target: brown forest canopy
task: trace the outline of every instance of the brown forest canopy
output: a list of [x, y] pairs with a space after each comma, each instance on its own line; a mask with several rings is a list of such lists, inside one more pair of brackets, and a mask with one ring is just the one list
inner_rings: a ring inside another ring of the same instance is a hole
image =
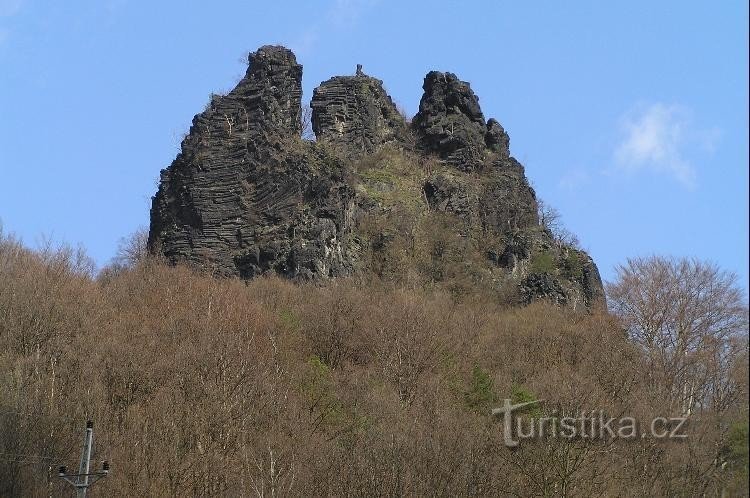
[[687, 440], [681, 442], [568, 440], [525, 441], [513, 452], [503, 445], [501, 424], [488, 413], [500, 399], [544, 399], [542, 410], [578, 411], [600, 409], [641, 419], [675, 415], [675, 407], [647, 374], [654, 358], [626, 333], [627, 325], [601, 309], [582, 314], [539, 302], [525, 308], [506, 308], [471, 294], [463, 297], [375, 280], [342, 279], [323, 286], [293, 284], [273, 277], [247, 281], [217, 279], [148, 259], [95, 276], [85, 256], [67, 249], [31, 252], [7, 235], [0, 240], [0, 496], [60, 496], [69, 492], [56, 476], [57, 465], [77, 463], [83, 424], [89, 418], [96, 422], [95, 460], [109, 459], [113, 471], [91, 491], [96, 496], [436, 495], [637, 496], [712, 494], [721, 490], [745, 493], [747, 410], [747, 362], [746, 341], [722, 380], [733, 385], [733, 399], [720, 407], [697, 405]]

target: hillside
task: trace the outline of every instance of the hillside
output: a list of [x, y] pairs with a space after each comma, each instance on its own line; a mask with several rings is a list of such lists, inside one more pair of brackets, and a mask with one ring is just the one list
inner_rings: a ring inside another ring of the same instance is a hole
[[523, 166], [511, 154], [509, 136], [498, 120], [485, 116], [470, 85], [451, 72], [430, 71], [425, 77], [419, 111], [413, 118], [401, 114], [381, 81], [356, 66], [356, 74], [329, 78], [315, 89], [308, 107], [302, 104], [302, 67], [288, 48], [265, 45], [249, 55], [246, 74], [227, 95], [213, 95], [205, 109], [195, 116], [175, 160], [162, 171], [150, 214], [150, 228], [125, 241], [111, 263], [97, 270], [84, 251], [49, 245], [33, 251], [0, 227], [0, 496], [63, 496], [71, 491], [58, 474], [59, 465], [76, 468], [85, 421], [93, 419], [95, 468], [108, 460], [110, 472], [90, 490], [91, 496], [399, 496], [743, 496], [748, 494], [748, 314], [746, 294], [734, 274], [697, 259], [654, 256], [626, 260], [604, 288], [595, 263], [536, 196]]
[[600, 409], [612, 414], [626, 413], [641, 420], [671, 412], [665, 398], [649, 388], [647, 360], [625, 336], [618, 321], [603, 312], [581, 313], [542, 302], [523, 308], [501, 308], [490, 299], [456, 302], [452, 295], [380, 284], [364, 286], [346, 277], [323, 287], [310, 283], [297, 285], [274, 276], [244, 281], [214, 278], [152, 260], [93, 278], [88, 260], [72, 250], [29, 252], [11, 238], [2, 237], [0, 249], [0, 496], [62, 496], [70, 491], [56, 476], [58, 464], [76, 465], [84, 420], [95, 420], [95, 463], [107, 458], [113, 471], [90, 491], [95, 496], [684, 496], [697, 489], [726, 489], [732, 475], [712, 463], [727, 437], [721, 426], [742, 413], [740, 404], [720, 417], [709, 415], [691, 422], [689, 439], [675, 443], [648, 438], [619, 442], [586, 438], [526, 440], [515, 450], [504, 446], [502, 422], [488, 413], [505, 398], [517, 401], [545, 400], [530, 416]]

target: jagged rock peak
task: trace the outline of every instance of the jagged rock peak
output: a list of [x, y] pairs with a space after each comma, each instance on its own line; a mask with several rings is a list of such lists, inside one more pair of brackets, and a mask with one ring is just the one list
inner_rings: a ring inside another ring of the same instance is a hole
[[299, 139], [300, 124], [302, 68], [291, 51], [282, 47], [265, 46], [250, 54], [247, 74], [226, 96], [213, 96], [207, 109], [195, 116], [189, 134], [181, 144], [181, 151], [169, 167], [162, 171], [159, 188], [152, 202], [149, 247], [162, 252], [171, 263], [186, 262], [208, 269], [218, 275], [249, 277], [271, 270], [292, 278], [307, 279], [310, 275], [335, 276], [346, 272], [348, 212], [352, 191], [341, 179], [341, 164]]
[[502, 158], [509, 158], [509, 139], [503, 128], [496, 120], [492, 119], [486, 122], [479, 104], [479, 99], [472, 90], [469, 83], [459, 80], [455, 74], [432, 71], [425, 76], [423, 87], [424, 93], [420, 102], [419, 111], [414, 120], [413, 124], [419, 139], [419, 145], [427, 151], [436, 153], [443, 159], [461, 169], [468, 170], [476, 169], [484, 159], [488, 151], [499, 153]]
[[485, 137], [485, 142], [487, 146], [491, 151], [499, 153], [502, 159], [508, 159], [510, 155], [509, 144], [509, 137], [507, 133], [497, 120], [490, 118], [487, 123], [487, 131]]
[[[379, 80], [365, 74], [359, 64], [353, 76], [336, 76], [322, 83], [313, 93], [311, 119], [318, 141], [301, 140], [301, 66], [288, 48], [265, 45], [249, 55], [247, 74], [229, 94], [212, 96], [209, 106], [197, 115], [172, 164], [162, 171], [160, 185], [152, 202], [149, 247], [174, 263], [189, 263], [219, 275], [246, 278], [272, 273], [296, 280], [315, 280], [371, 273], [390, 279], [400, 274], [452, 287], [451, 277], [494, 293], [513, 285], [521, 304], [544, 298], [576, 308], [604, 298], [597, 267], [585, 252], [558, 244], [539, 224], [536, 198], [521, 164], [509, 155], [507, 133], [495, 119], [486, 120], [471, 86], [450, 73], [430, 72], [424, 80], [424, 95], [413, 123], [408, 125]], [[406, 245], [431, 251], [428, 265], [419, 254], [403, 256]], [[456, 264], [455, 254], [469, 265]]]
[[344, 150], [354, 155], [373, 152], [386, 143], [404, 139], [407, 129], [404, 117], [400, 114], [391, 98], [384, 89], [382, 81], [364, 74], [359, 64], [355, 76], [336, 76], [324, 82], [314, 90], [311, 103], [312, 113], [312, 126], [318, 140], [325, 141], [338, 145]]
[[461, 81], [455, 74], [448, 72], [430, 71], [425, 77], [423, 87], [425, 92], [420, 103], [420, 113], [425, 112], [450, 113], [462, 115], [481, 126], [485, 125], [484, 117], [479, 104], [479, 98], [475, 95], [468, 82]]
[[274, 65], [291, 66], [295, 66], [302, 67], [297, 62], [295, 54], [289, 49], [283, 46], [277, 45], [265, 45], [258, 48], [256, 52], [250, 52], [248, 55], [249, 69], [255, 73], [263, 67], [268, 68]]
[[302, 65], [298, 64], [292, 51], [284, 47], [268, 45], [260, 48], [248, 56], [248, 67], [246, 76], [227, 97], [239, 99], [246, 111], [244, 120], [262, 127], [264, 132], [283, 131], [297, 134], [300, 129]]

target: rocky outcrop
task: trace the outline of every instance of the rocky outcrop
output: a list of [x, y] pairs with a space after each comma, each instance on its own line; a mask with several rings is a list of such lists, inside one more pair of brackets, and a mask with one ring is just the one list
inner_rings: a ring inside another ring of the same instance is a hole
[[375, 152], [378, 148], [387, 143], [405, 140], [407, 132], [406, 120], [398, 111], [390, 96], [386, 93], [380, 80], [366, 75], [358, 67], [358, 74], [354, 76], [336, 76], [324, 82], [314, 91], [311, 103], [312, 115], [312, 126], [318, 140], [329, 142], [338, 146], [341, 150], [354, 155], [360, 155]]
[[485, 143], [490, 151], [498, 153], [500, 160], [510, 160], [509, 136], [508, 135], [498, 121], [493, 118], [490, 118], [487, 123], [487, 131], [485, 137]]
[[384, 90], [382, 82], [357, 70], [357, 75], [332, 77], [315, 89], [311, 105], [316, 142], [301, 139], [301, 67], [291, 50], [267, 45], [250, 54], [247, 74], [227, 96], [213, 96], [205, 110], [196, 116], [175, 160], [161, 174], [160, 186], [152, 202], [149, 247], [174, 263], [188, 263], [219, 275], [249, 278], [272, 272], [295, 280], [325, 279], [366, 271], [388, 279], [417, 273], [429, 283], [446, 282], [448, 288], [465, 288], [467, 282], [492, 290], [514, 285], [520, 304], [546, 298], [573, 307], [590, 306], [604, 297], [597, 267], [585, 252], [558, 243], [539, 223], [536, 198], [522, 167], [510, 154], [508, 135], [496, 119], [485, 120], [476, 94], [452, 73], [430, 72], [426, 77], [418, 114], [409, 125]]
[[520, 291], [522, 302], [528, 304], [536, 300], [543, 299], [550, 300], [556, 304], [563, 305], [567, 304], [567, 296], [559, 280], [555, 278], [549, 273], [531, 273], [520, 283]]
[[436, 153], [444, 160], [464, 170], [472, 170], [480, 167], [485, 159], [487, 150], [500, 153], [504, 158], [509, 156], [507, 135], [495, 119], [487, 123], [479, 105], [479, 100], [470, 87], [469, 83], [459, 80], [455, 74], [432, 71], [426, 75], [423, 86], [424, 93], [419, 106], [419, 111], [415, 117], [413, 124], [418, 134], [419, 144], [424, 150]]
[[179, 154], [170, 167], [162, 171], [159, 189], [152, 202], [149, 246], [160, 251], [172, 262], [188, 262], [224, 276], [236, 275], [247, 278], [271, 271], [293, 278], [343, 275], [351, 271], [350, 238], [354, 191], [344, 181], [344, 167], [338, 159], [299, 139], [302, 70], [291, 51], [281, 47], [266, 46], [250, 54], [247, 74], [227, 96], [214, 96], [205, 111], [196, 116]]
[[482, 228], [500, 233], [506, 233], [538, 226], [537, 204], [534, 191], [529, 185], [522, 172], [510, 169], [491, 168], [478, 178], [466, 176], [460, 172], [442, 171], [428, 176], [424, 184], [425, 198], [432, 209], [452, 213], [470, 222], [480, 224]]

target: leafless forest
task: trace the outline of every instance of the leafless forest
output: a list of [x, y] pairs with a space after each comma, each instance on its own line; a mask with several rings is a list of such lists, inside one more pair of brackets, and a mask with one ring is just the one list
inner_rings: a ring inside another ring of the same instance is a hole
[[[363, 278], [300, 286], [279, 279], [221, 280], [181, 267], [171, 267], [131, 250], [123, 262], [95, 275], [86, 255], [65, 248], [30, 250], [6, 234], [0, 241], [0, 496], [69, 496], [73, 491], [57, 477], [57, 465], [76, 466], [86, 419], [95, 421], [95, 461], [108, 460], [113, 471], [89, 491], [92, 496], [705, 496], [746, 495], [748, 395], [747, 308], [731, 277], [708, 265], [655, 258], [628, 262], [608, 290], [611, 312], [575, 312], [541, 303], [518, 309], [470, 293], [457, 296], [445, 290]], [[502, 399], [542, 399], [541, 412], [602, 410], [643, 420], [689, 413], [688, 437], [684, 440], [553, 438], [523, 441], [515, 450], [503, 445], [501, 422], [489, 412]]]

